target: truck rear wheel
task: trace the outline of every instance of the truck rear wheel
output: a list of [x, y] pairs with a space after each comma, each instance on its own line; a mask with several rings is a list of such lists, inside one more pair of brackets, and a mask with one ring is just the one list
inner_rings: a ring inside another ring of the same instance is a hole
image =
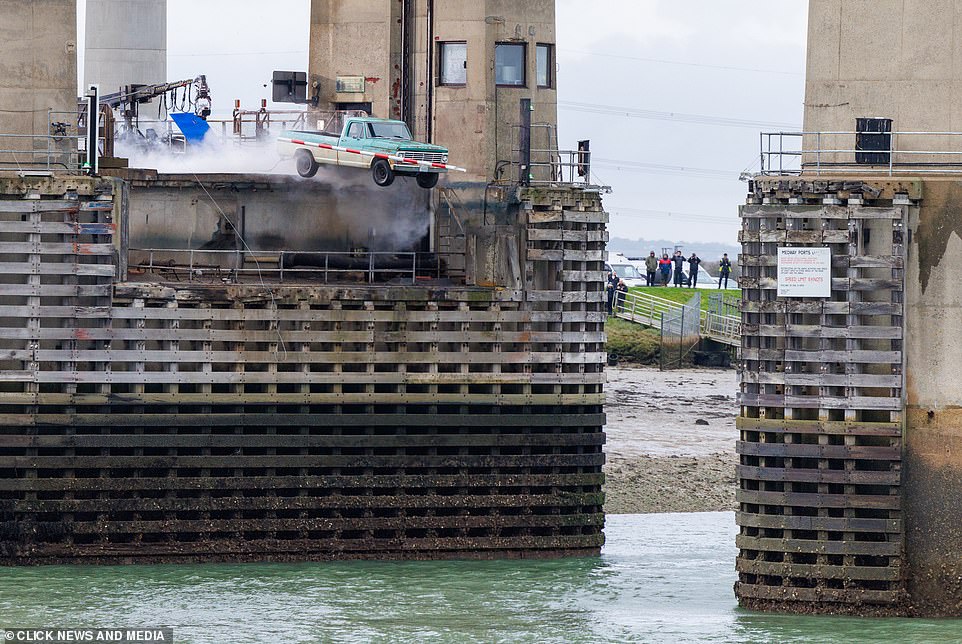
[[416, 180], [419, 187], [426, 189], [432, 189], [437, 185], [439, 178], [439, 173], [418, 173], [416, 176]]
[[299, 175], [306, 178], [310, 178], [316, 175], [319, 166], [310, 151], [301, 149], [297, 151], [295, 158], [296, 165], [296, 169]]
[[388, 161], [384, 159], [376, 159], [372, 165], [372, 174], [374, 182], [379, 186], [384, 187], [390, 186], [394, 181], [395, 175]]

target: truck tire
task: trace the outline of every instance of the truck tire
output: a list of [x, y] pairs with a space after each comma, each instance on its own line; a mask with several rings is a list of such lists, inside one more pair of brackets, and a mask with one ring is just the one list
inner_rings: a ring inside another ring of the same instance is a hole
[[297, 150], [295, 157], [296, 169], [300, 177], [310, 178], [315, 176], [318, 170], [319, 166], [311, 153], [307, 150]]
[[384, 187], [390, 186], [394, 181], [395, 175], [388, 161], [384, 159], [376, 159], [372, 165], [372, 174], [374, 182], [379, 186]]
[[416, 176], [416, 180], [419, 187], [426, 189], [432, 189], [437, 185], [439, 178], [439, 173], [418, 173]]

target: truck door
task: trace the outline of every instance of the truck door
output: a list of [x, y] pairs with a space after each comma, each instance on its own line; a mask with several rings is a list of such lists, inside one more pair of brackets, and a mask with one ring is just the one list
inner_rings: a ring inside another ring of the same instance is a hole
[[[366, 144], [366, 130], [367, 124], [362, 122], [351, 122], [347, 128], [344, 135], [341, 140], [340, 147], [356, 150], [362, 149]], [[364, 155], [349, 152], [337, 151], [338, 165], [344, 166], [365, 167], [370, 166], [371, 161], [371, 157]]]

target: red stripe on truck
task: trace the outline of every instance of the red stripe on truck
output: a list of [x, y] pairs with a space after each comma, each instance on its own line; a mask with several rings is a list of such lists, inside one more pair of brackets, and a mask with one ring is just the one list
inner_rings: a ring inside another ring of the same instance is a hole
[[305, 142], [300, 140], [293, 140], [292, 138], [291, 143], [294, 144], [305, 145]]

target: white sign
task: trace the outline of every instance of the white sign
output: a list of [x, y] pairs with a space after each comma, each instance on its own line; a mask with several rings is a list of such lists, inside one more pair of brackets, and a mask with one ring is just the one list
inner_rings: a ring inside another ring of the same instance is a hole
[[831, 298], [831, 250], [826, 247], [779, 247], [777, 269], [777, 297], [820, 298]]

